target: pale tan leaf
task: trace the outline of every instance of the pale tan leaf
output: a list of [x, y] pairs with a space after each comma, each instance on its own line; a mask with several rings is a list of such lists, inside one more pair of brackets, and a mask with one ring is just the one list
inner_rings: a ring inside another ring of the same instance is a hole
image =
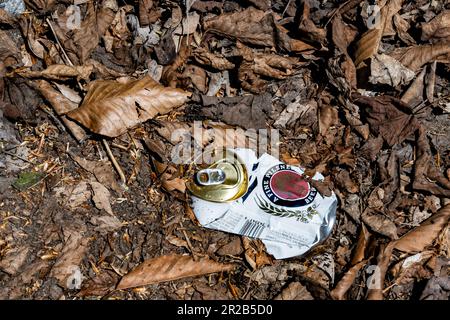
[[387, 55], [383, 54], [374, 54], [370, 65], [371, 73], [369, 78], [369, 82], [373, 84], [386, 84], [395, 87], [402, 84], [406, 84], [410, 82], [415, 77], [415, 73], [411, 70], [404, 66], [395, 59]]
[[414, 71], [416, 71], [424, 65], [429, 62], [435, 60], [442, 60], [446, 63], [450, 58], [446, 56], [450, 54], [450, 42], [446, 42], [448, 43], [444, 43], [425, 45], [421, 45], [413, 46], [405, 48], [400, 48], [394, 51], [391, 56], [399, 61], [406, 67]]
[[123, 277], [117, 287], [118, 290], [153, 284], [168, 281], [220, 272], [229, 271], [235, 268], [235, 265], [231, 264], [222, 264], [206, 258], [195, 261], [191, 256], [172, 255], [168, 255], [151, 259], [146, 261]]
[[85, 170], [93, 174], [100, 183], [105, 186], [119, 193], [121, 193], [122, 190], [115, 179], [114, 170], [110, 162], [108, 161], [90, 161], [73, 154], [73, 153], [69, 152], [70, 157], [81, 167]]
[[426, 247], [430, 246], [447, 224], [450, 218], [450, 204], [441, 209], [435, 214], [429, 218], [418, 227], [415, 228], [397, 240], [395, 244], [395, 248], [404, 252], [413, 253], [423, 251]]
[[314, 299], [307, 289], [299, 282], [292, 282], [278, 295], [273, 299], [276, 300], [314, 300]]
[[77, 121], [96, 133], [111, 137], [115, 137], [123, 134], [126, 130], [154, 117], [159, 114], [164, 114], [180, 106], [186, 102], [190, 93], [184, 91], [179, 89], [166, 88], [159, 84], [147, 76], [140, 80], [131, 81], [125, 84], [114, 81], [105, 81], [101, 80], [93, 82], [90, 86], [88, 93], [80, 107], [67, 115]]
[[76, 91], [65, 85], [61, 84], [55, 83], [55, 85], [65, 98], [69, 99], [70, 101], [74, 103], [78, 106], [81, 102], [82, 100], [80, 96]]
[[51, 105], [55, 111], [61, 118], [61, 119], [64, 124], [70, 131], [77, 141], [84, 141], [87, 137], [85, 130], [75, 122], [72, 120], [67, 118], [65, 114], [77, 108], [78, 104], [71, 101], [65, 97], [59, 92], [50, 85], [47, 81], [43, 80], [37, 80], [36, 83], [36, 87], [42, 95]]
[[90, 184], [94, 194], [92, 198], [94, 202], [96, 207], [101, 210], [103, 209], [104, 210], [111, 215], [113, 215], [114, 214], [111, 207], [110, 200], [110, 193], [108, 189], [100, 183], [91, 180]]
[[55, 89], [51, 85], [50, 83], [44, 80], [36, 80], [37, 88], [44, 97], [52, 106], [58, 115], [64, 115], [69, 112], [78, 108], [78, 104], [69, 100]]
[[424, 68], [421, 73], [417, 76], [413, 82], [404, 94], [401, 99], [401, 101], [412, 106], [418, 105], [419, 103], [423, 101], [424, 81], [426, 73], [426, 68]]
[[363, 260], [350, 268], [344, 275], [331, 292], [331, 297], [336, 300], [343, 300], [347, 292], [353, 284], [357, 276], [359, 271], [366, 265], [367, 261], [368, 260]]

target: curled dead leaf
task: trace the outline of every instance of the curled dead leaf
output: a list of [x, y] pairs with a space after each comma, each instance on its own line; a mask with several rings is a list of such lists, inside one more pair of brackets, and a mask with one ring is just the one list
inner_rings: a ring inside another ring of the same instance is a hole
[[450, 180], [446, 177], [444, 175], [435, 164], [431, 150], [430, 144], [428, 141], [425, 130], [421, 128], [417, 137], [416, 160], [414, 166], [414, 175], [413, 188], [416, 190], [422, 190], [437, 195], [448, 197], [450, 197]]
[[375, 134], [380, 134], [385, 140], [391, 146], [397, 143], [401, 143], [418, 129], [420, 125], [416, 118], [412, 115], [408, 106], [398, 99], [386, 95], [379, 97], [371, 97], [359, 96], [354, 103], [360, 106], [370, 126], [371, 131]]
[[235, 65], [225, 58], [221, 56], [215, 54], [202, 47], [198, 47], [193, 53], [194, 59], [199, 63], [203, 65], [209, 66], [218, 70], [230, 70], [235, 68]]
[[429, 218], [419, 226], [404, 235], [399, 239], [395, 243], [395, 248], [402, 251], [410, 253], [414, 253], [423, 251], [426, 247], [430, 246], [440, 233], [447, 225], [450, 218], [450, 204], [441, 209], [435, 214]]
[[372, 230], [392, 239], [397, 239], [398, 237], [397, 232], [397, 228], [394, 222], [385, 216], [381, 214], [369, 212], [371, 210], [366, 210], [362, 215], [362, 219], [364, 223], [368, 225]]
[[213, 18], [209, 19], [204, 22], [204, 28], [206, 32], [210, 32], [218, 34], [238, 40], [248, 44], [271, 47], [277, 46], [289, 52], [301, 52], [307, 50], [313, 49], [313, 47], [300, 40], [290, 38], [287, 34], [287, 30], [280, 26], [277, 27], [273, 14], [250, 7], [242, 11], [231, 13], [226, 13]]
[[393, 30], [392, 24], [392, 20], [395, 14], [400, 11], [403, 0], [388, 0], [384, 6], [381, 10], [379, 20], [376, 21], [374, 26], [362, 35], [356, 46], [355, 59], [355, 66], [359, 68], [363, 67], [362, 62], [371, 57], [378, 52], [378, 49], [383, 35], [394, 34], [396, 33]]
[[360, 234], [358, 240], [357, 245], [354, 251], [351, 263], [353, 265], [355, 265], [359, 263], [364, 260], [365, 256], [365, 252], [367, 248], [371, 235], [364, 224], [362, 224]]
[[450, 55], [450, 44], [449, 42], [443, 43], [424, 45], [411, 46], [406, 48], [400, 48], [393, 51], [390, 56], [396, 59], [406, 67], [414, 71], [419, 70], [422, 66], [431, 61], [436, 60], [446, 62], [450, 60], [449, 53]]
[[235, 266], [232, 264], [222, 264], [206, 258], [195, 261], [191, 256], [172, 255], [168, 255], [151, 259], [144, 262], [122, 278], [117, 287], [118, 290], [125, 289], [152, 284], [157, 283], [176, 280], [184, 278], [232, 270]]
[[69, 117], [77, 121], [94, 132], [100, 134], [111, 137], [115, 137], [123, 134], [126, 130], [154, 117], [158, 114], [164, 114], [180, 106], [186, 102], [190, 94], [179, 89], [166, 88], [156, 82], [148, 76], [140, 80], [136, 80], [125, 83], [120, 83], [116, 81], [107, 81], [99, 80], [92, 83], [89, 87], [88, 93], [82, 104], [79, 108], [68, 113]]
[[292, 282], [279, 294], [273, 299], [276, 300], [314, 300], [313, 296], [312, 296], [306, 288], [299, 282]]
[[115, 215], [114, 214], [111, 207], [110, 200], [110, 193], [108, 189], [100, 183], [93, 181], [90, 184], [93, 191], [93, 198], [92, 198], [94, 202], [96, 207], [101, 210], [103, 209], [104, 210], [111, 215]]
[[430, 40], [433, 42], [450, 42], [450, 10], [445, 10], [427, 23], [423, 23], [421, 26], [422, 31], [421, 40]]
[[41, 71], [34, 71], [27, 69], [23, 70], [19, 70], [17, 73], [21, 76], [29, 78], [43, 78], [51, 80], [66, 80], [71, 78], [87, 80], [94, 70], [92, 65], [80, 66], [72, 66], [57, 64], [54, 65], [52, 65]]
[[344, 275], [331, 292], [331, 297], [336, 300], [344, 300], [345, 295], [350, 288], [353, 284], [360, 270], [366, 265], [367, 261], [368, 260], [363, 260], [350, 268]]

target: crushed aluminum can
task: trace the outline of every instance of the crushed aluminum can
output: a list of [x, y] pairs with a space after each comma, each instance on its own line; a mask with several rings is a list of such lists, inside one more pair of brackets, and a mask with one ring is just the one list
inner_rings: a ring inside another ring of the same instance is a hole
[[[323, 197], [303, 176], [304, 170], [298, 167], [285, 164], [268, 154], [264, 154], [258, 159], [253, 151], [248, 149], [227, 150], [227, 156], [208, 167], [198, 169], [192, 176], [188, 184], [188, 188], [192, 195], [192, 205], [194, 213], [203, 227], [261, 239], [266, 246], [267, 252], [271, 254], [277, 259], [283, 259], [302, 255], [325, 240], [330, 234], [335, 223], [337, 203], [337, 199], [334, 193], [329, 197]], [[312, 180], [320, 180], [325, 179], [320, 173], [316, 173]]]

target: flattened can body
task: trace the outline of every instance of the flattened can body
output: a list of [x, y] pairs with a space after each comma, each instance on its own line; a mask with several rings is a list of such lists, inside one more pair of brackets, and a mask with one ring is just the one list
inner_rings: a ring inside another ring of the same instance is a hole
[[[337, 199], [334, 193], [329, 197], [322, 196], [308, 181], [304, 176], [304, 170], [298, 167], [288, 165], [269, 155], [265, 154], [258, 159], [253, 151], [248, 149], [234, 149], [233, 151], [244, 165], [247, 173], [248, 183], [244, 183], [245, 189], [241, 196], [226, 202], [204, 200], [208, 197], [199, 197], [193, 193], [193, 210], [199, 221], [204, 227], [261, 239], [266, 246], [268, 252], [278, 259], [300, 256], [325, 240], [331, 233], [336, 217]], [[311, 180], [322, 180], [323, 176], [318, 173]], [[220, 191], [220, 184], [217, 184], [215, 189]]]

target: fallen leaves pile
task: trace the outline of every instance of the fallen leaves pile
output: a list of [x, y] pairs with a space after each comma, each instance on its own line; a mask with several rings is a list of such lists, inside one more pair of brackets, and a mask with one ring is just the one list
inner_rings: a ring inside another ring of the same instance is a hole
[[[0, 5], [0, 298], [94, 299], [413, 299], [448, 299], [450, 292], [449, 246], [450, 190], [450, 6], [448, 1], [381, 0], [377, 1], [261, 0], [236, 1], [104, 0], [70, 2], [43, 0], [17, 0], [18, 8], [24, 3], [26, 11]], [[322, 194], [334, 190], [339, 199], [336, 225], [331, 237], [304, 257], [278, 261], [267, 254], [261, 241], [201, 228], [191, 210], [185, 186], [185, 167], [171, 162], [178, 142], [173, 140], [174, 133], [193, 129], [198, 122], [204, 134], [192, 138], [199, 147], [245, 146], [255, 138], [244, 129], [279, 129], [281, 161], [304, 167], [309, 175], [320, 172], [326, 180], [316, 187]], [[230, 141], [230, 129], [239, 129]]]

